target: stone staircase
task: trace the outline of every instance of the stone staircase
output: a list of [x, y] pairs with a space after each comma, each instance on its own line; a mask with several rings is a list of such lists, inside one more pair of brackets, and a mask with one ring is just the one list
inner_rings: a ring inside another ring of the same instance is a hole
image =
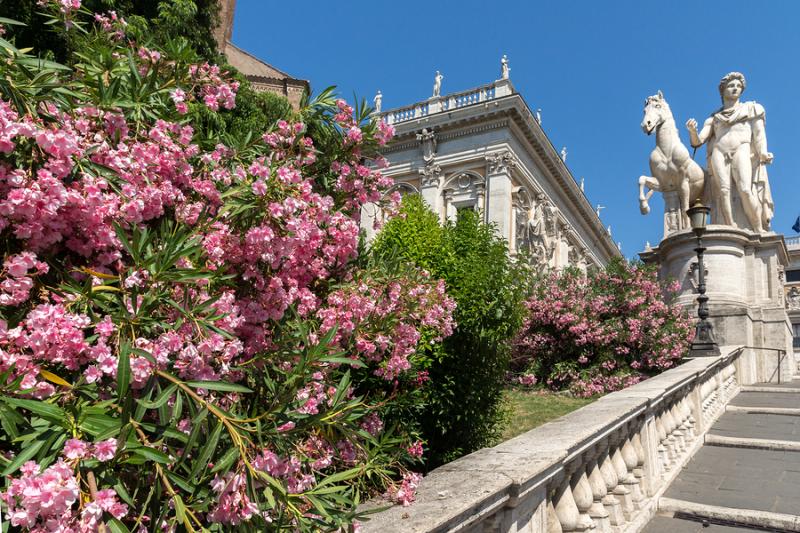
[[657, 514], [644, 529], [645, 533], [678, 533], [704, 530], [710, 532], [733, 531], [800, 531], [800, 380], [781, 384], [759, 384], [741, 387], [741, 392], [727, 404], [725, 411], [709, 429], [703, 445], [681, 471], [659, 500]]

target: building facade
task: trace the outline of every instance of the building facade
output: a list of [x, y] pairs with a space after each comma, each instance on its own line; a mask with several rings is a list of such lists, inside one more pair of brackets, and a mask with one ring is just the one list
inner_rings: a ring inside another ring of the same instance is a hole
[[235, 10], [236, 0], [220, 0], [219, 23], [214, 32], [219, 52], [225, 55], [228, 62], [246, 77], [256, 91], [263, 91], [275, 93], [286, 97], [294, 109], [298, 109], [303, 95], [310, 92], [310, 86], [308, 81], [295, 78], [234, 45], [231, 41]]
[[[504, 76], [493, 83], [460, 93], [440, 95], [441, 79], [434, 84], [434, 96], [422, 102], [380, 113], [379, 118], [396, 127], [396, 136], [383, 152], [390, 164], [384, 173], [396, 180], [395, 191], [420, 194], [442, 221], [455, 218], [460, 209], [474, 209], [483, 213], [485, 221], [494, 224], [499, 235], [507, 241], [512, 255], [525, 250], [540, 267], [560, 269], [570, 265], [584, 270], [605, 265], [611, 258], [621, 256], [621, 252], [565, 164], [566, 152], [558, 153], [542, 129], [540, 115], [534, 114], [508, 78]], [[381, 216], [380, 210], [371, 204], [362, 210], [362, 226], [371, 238], [374, 219]]]
[[785, 241], [789, 257], [789, 262], [785, 272], [785, 304], [793, 329], [793, 347], [796, 360], [800, 361], [800, 235], [792, 237], [786, 237]]

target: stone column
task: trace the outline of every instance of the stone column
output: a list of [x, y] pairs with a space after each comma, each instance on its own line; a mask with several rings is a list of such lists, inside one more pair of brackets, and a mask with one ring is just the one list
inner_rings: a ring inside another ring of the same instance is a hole
[[441, 186], [442, 174], [441, 168], [435, 164], [429, 164], [423, 169], [419, 171], [421, 179], [420, 188], [421, 195], [426, 204], [436, 213], [440, 214], [440, 222], [446, 218], [446, 213], [445, 208], [440, 190]]
[[512, 206], [512, 187], [511, 171], [516, 165], [516, 160], [510, 151], [506, 150], [501, 152], [493, 153], [486, 156], [487, 164], [487, 177], [488, 197], [486, 207], [486, 220], [494, 225], [498, 236], [511, 243], [513, 210]]

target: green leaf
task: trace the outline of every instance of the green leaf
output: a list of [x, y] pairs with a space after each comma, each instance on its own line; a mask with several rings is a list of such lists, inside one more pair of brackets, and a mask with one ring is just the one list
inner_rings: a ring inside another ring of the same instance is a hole
[[118, 398], [124, 398], [127, 394], [130, 382], [130, 353], [129, 349], [130, 345], [127, 341], [121, 341], [118, 360], [117, 379], [118, 387], [117, 394]]
[[217, 463], [212, 469], [210, 473], [215, 473], [223, 470], [227, 470], [230, 466], [239, 456], [239, 450], [237, 447], [233, 446]]
[[136, 400], [139, 404], [149, 409], [156, 409], [160, 407], [166, 403], [172, 396], [177, 388], [177, 384], [173, 384], [161, 391], [154, 401], [148, 401], [141, 399]]
[[225, 382], [203, 381], [189, 381], [185, 383], [192, 387], [210, 390], [233, 392], [251, 393], [254, 392], [250, 389], [241, 385]]
[[130, 447], [125, 448], [131, 452], [151, 461], [163, 464], [168, 464], [172, 462], [169, 456], [155, 449], [146, 446]]
[[8, 476], [12, 474], [22, 466], [27, 461], [37, 454], [40, 449], [45, 444], [45, 440], [38, 440], [26, 445], [23, 449], [6, 468], [2, 473], [2, 476]]
[[223, 429], [223, 423], [217, 423], [216, 426], [209, 439], [203, 447], [195, 462], [191, 472], [190, 478], [196, 479], [200, 472], [207, 467], [208, 461], [216, 449]]
[[130, 530], [121, 522], [117, 518], [113, 518], [105, 522], [109, 530], [110, 529], [112, 533], [130, 533]]
[[44, 401], [25, 399], [4, 397], [3, 401], [8, 404], [17, 407], [25, 409], [47, 420], [55, 423], [62, 427], [67, 427], [67, 414], [59, 407], [53, 404]]

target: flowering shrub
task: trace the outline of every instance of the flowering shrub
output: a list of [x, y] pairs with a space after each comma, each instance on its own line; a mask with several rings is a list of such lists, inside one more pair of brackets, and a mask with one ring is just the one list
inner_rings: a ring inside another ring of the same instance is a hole
[[[247, 135], [233, 146], [196, 140], [193, 118], [234, 108], [239, 85], [213, 64], [192, 64], [126, 40], [122, 18], [100, 14], [87, 29], [94, 47], [84, 50], [73, 68], [39, 60], [0, 40], [0, 224], [5, 253], [0, 278], [0, 460], [5, 487], [0, 498], [13, 527], [33, 531], [131, 531], [329, 530], [352, 523], [363, 494], [385, 491], [406, 505], [412, 501], [419, 476], [409, 470], [424, 451], [412, 427], [386, 427], [384, 413], [418, 393], [417, 351], [451, 333], [453, 304], [442, 284], [419, 270], [386, 270], [359, 260], [356, 214], [364, 201], [378, 201], [391, 182], [367, 164], [393, 132], [326, 92], [305, 111], [316, 128], [328, 131], [323, 152], [308, 134], [309, 120], [280, 121], [261, 135]], [[79, 29], [79, 1], [49, 3], [55, 17], [66, 17]]]
[[603, 270], [585, 275], [575, 270], [553, 273], [541, 280], [534, 290], [534, 294], [526, 303], [528, 314], [523, 326], [514, 343], [513, 369], [518, 373], [514, 378], [517, 383], [529, 385], [539, 382], [553, 389], [569, 389], [580, 396], [588, 396], [621, 389], [674, 366], [686, 355], [693, 333], [692, 324], [681, 308], [669, 302], [670, 294], [674, 294], [676, 287], [658, 284], [654, 270], [639, 264], [629, 264], [623, 261], [613, 261]]

